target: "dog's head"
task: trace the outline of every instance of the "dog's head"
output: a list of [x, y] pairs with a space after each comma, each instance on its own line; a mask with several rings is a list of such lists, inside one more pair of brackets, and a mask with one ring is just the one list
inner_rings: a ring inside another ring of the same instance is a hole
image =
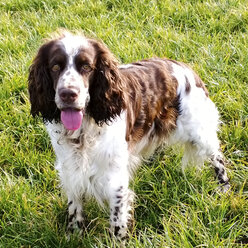
[[82, 119], [84, 114], [88, 114], [100, 125], [111, 120], [121, 113], [124, 106], [123, 84], [116, 60], [109, 50], [99, 41], [88, 39], [81, 35], [75, 35], [67, 32], [62, 34], [59, 38], [52, 39], [41, 46], [30, 68], [29, 79], [29, 90], [31, 105], [31, 114], [34, 116], [41, 114], [45, 121], [62, 121], [67, 130], [77, 130], [81, 125]]

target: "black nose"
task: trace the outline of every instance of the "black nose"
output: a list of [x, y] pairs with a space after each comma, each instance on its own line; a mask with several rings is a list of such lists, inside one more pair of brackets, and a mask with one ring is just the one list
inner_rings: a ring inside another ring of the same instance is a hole
[[63, 88], [59, 90], [59, 96], [61, 100], [65, 103], [69, 104], [75, 102], [75, 101], [78, 97], [79, 90], [78, 90], [74, 88]]

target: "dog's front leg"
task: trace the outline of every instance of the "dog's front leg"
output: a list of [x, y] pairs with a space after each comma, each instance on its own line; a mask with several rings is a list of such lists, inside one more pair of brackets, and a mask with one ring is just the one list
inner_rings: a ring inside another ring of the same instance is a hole
[[84, 226], [83, 210], [82, 205], [82, 201], [74, 197], [70, 196], [68, 196], [68, 218], [67, 231], [71, 233], [73, 233], [75, 229], [76, 230], [80, 233], [81, 235], [85, 227]]
[[116, 191], [114, 196], [113, 197], [110, 202], [110, 221], [111, 231], [116, 237], [121, 239], [127, 237], [128, 233], [133, 227], [133, 192], [130, 190], [121, 186]]
[[111, 177], [109, 181], [108, 188], [109, 196], [110, 218], [110, 227], [111, 233], [117, 237], [118, 239], [122, 239], [127, 237], [129, 231], [133, 226], [133, 202], [134, 194], [128, 187], [129, 176], [128, 172], [123, 171], [118, 173], [111, 173]]

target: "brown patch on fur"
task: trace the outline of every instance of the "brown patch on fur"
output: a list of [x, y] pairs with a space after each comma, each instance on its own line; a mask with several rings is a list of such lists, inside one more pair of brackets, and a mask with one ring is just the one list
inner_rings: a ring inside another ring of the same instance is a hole
[[185, 75], [186, 85], [185, 83], [185, 88], [186, 94], [190, 94], [189, 93], [191, 89], [191, 86], [187, 77]]
[[196, 86], [203, 89], [207, 98], [209, 95], [207, 88], [206, 88], [204, 83], [198, 75], [194, 72], [194, 76], [196, 84]]
[[127, 80], [129, 92], [127, 104], [127, 129], [126, 138], [130, 146], [135, 143], [139, 142], [143, 136], [147, 134], [154, 124], [154, 128], [151, 137], [155, 135], [166, 137], [176, 126], [176, 121], [178, 114], [178, 100], [176, 91], [177, 87], [177, 83], [173, 78], [169, 72], [169, 64], [164, 60], [156, 58], [154, 59], [144, 60], [133, 64], [133, 67], [120, 69], [122, 73]]

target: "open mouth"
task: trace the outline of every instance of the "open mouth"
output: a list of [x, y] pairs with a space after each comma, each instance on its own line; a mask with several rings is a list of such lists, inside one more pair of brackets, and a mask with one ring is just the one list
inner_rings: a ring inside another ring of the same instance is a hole
[[80, 110], [71, 108], [68, 108], [61, 110], [61, 120], [63, 124], [67, 130], [75, 130], [79, 129], [82, 123], [83, 115], [83, 110]]

